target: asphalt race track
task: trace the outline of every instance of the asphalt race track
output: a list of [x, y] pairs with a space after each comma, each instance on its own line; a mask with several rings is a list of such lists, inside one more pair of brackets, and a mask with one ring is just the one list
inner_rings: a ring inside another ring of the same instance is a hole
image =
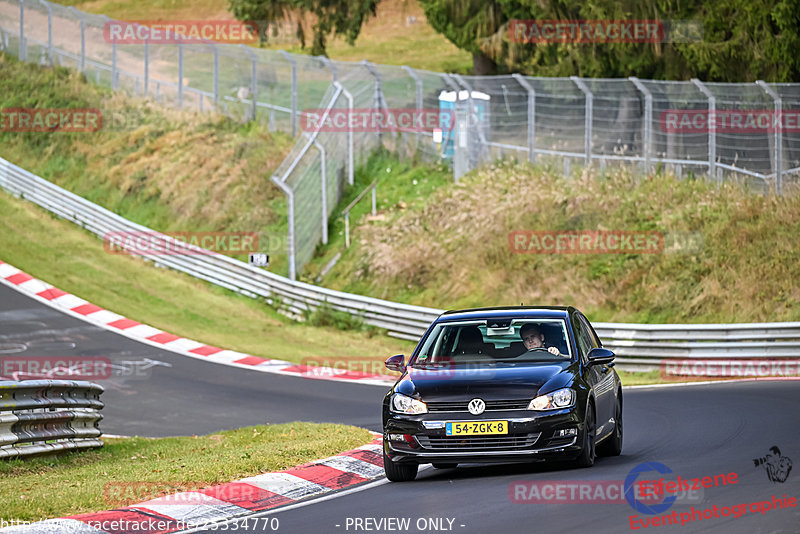
[[195, 435], [265, 423], [275, 424], [293, 421], [338, 422], [380, 431], [380, 402], [387, 388], [358, 384], [308, 379], [246, 370], [187, 357], [131, 340], [65, 314], [0, 284], [0, 362], [4, 356], [102, 356], [116, 362], [135, 362], [138, 376], [123, 377], [115, 376], [97, 381], [106, 389], [101, 398], [105, 404], [101, 429], [108, 434], [150, 436]]
[[[600, 458], [592, 469], [577, 469], [544, 465], [469, 466], [446, 470], [424, 469], [413, 483], [370, 482], [361, 492], [352, 490], [271, 512], [261, 520], [237, 521], [217, 530], [311, 534], [366, 532], [435, 532], [521, 534], [565, 532], [630, 533], [632, 515], [639, 532], [709, 532], [771, 534], [800, 532], [800, 506], [759, 512], [750, 503], [800, 495], [800, 381], [752, 381], [744, 382], [665, 388], [625, 389], [624, 394], [624, 444], [622, 457]], [[115, 361], [152, 360], [148, 376], [105, 379], [103, 431], [110, 434], [158, 436], [199, 434], [248, 425], [299, 420], [346, 423], [379, 431], [382, 387], [287, 377], [214, 364], [163, 351], [89, 325], [0, 285], [0, 358], [7, 354], [35, 356], [102, 355]], [[646, 462], [658, 462], [666, 476], [642, 466], [638, 480], [681, 477], [685, 479], [736, 473], [736, 483], [689, 492], [668, 508], [654, 515], [635, 510], [629, 502], [569, 502], [569, 483], [605, 481], [606, 497], [612, 497], [610, 486], [621, 487], [630, 473]], [[699, 518], [682, 525], [642, 527], [643, 521], [676, 513], [677, 518], [715, 507], [741, 516]], [[771, 482], [765, 465], [756, 466], [754, 460], [767, 457], [772, 446], [780, 447], [783, 468]], [[516, 484], [536, 481], [543, 498], [548, 488], [562, 488], [552, 502], [515, 502], [511, 497], [530, 498], [529, 485]], [[787, 472], [786, 468], [792, 460], [797, 466]]]

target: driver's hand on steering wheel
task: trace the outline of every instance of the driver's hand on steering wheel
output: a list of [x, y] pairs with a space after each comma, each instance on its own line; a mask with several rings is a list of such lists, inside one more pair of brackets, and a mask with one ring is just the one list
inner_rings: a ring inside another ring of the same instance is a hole
[[554, 355], [560, 355], [560, 352], [558, 348], [552, 346], [547, 348], [548, 352]]

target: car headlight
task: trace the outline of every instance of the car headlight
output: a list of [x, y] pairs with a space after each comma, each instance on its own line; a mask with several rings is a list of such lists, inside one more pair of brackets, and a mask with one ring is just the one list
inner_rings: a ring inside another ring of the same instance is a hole
[[561, 409], [574, 405], [575, 395], [573, 390], [569, 388], [563, 388], [548, 394], [538, 396], [530, 402], [527, 409], [540, 411], [547, 410]]
[[428, 413], [427, 405], [423, 402], [399, 393], [395, 393], [392, 398], [391, 405], [394, 412], [406, 414], [424, 414]]

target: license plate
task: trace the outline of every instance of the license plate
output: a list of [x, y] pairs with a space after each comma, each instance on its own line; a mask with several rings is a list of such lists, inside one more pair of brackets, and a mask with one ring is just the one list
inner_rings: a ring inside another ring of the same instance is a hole
[[449, 436], [488, 435], [508, 434], [508, 421], [477, 421], [473, 422], [446, 422], [446, 435]]

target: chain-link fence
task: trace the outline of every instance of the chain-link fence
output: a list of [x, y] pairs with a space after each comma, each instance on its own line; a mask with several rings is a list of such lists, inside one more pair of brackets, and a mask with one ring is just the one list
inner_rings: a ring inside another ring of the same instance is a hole
[[[255, 120], [299, 137], [296, 145], [271, 179], [287, 195], [289, 275], [291, 279], [312, 256], [318, 243], [327, 241], [328, 219], [340, 199], [345, 182], [353, 184], [353, 169], [381, 144], [407, 156], [444, 160], [453, 166], [455, 180], [479, 164], [500, 157], [559, 163], [568, 176], [572, 165], [606, 165], [610, 163], [634, 165], [645, 171], [668, 167], [680, 178], [703, 174], [714, 180], [741, 180], [758, 191], [780, 193], [800, 176], [800, 84], [742, 83], [734, 84], [617, 79], [541, 78], [514, 75], [483, 77], [442, 74], [403, 67], [344, 62], [211, 41], [132, 42], [108, 38], [111, 19], [40, 0], [0, 0], [0, 48], [26, 61], [72, 67], [82, 71], [89, 80], [182, 109], [215, 110], [243, 120]], [[336, 110], [437, 110], [445, 120], [433, 127], [409, 130], [377, 129], [329, 130], [318, 126]]]

